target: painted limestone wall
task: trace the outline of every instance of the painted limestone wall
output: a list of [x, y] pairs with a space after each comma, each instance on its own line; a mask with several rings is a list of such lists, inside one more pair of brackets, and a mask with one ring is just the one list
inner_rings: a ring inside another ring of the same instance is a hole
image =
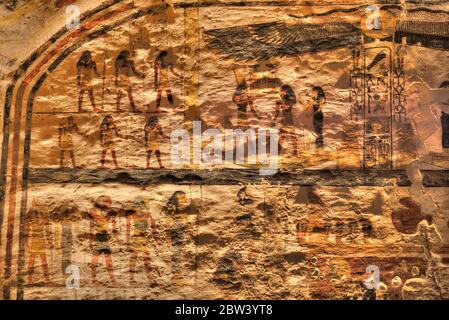
[[[449, 9], [444, 1], [424, 7], [406, 2], [368, 8], [373, 2], [276, 2], [90, 1], [36, 1], [3, 2], [0, 13], [0, 62], [2, 134], [0, 272], [3, 299], [167, 299], [171, 298], [302, 299], [447, 299], [448, 184], [448, 65]], [[176, 163], [169, 157], [173, 144], [169, 135], [177, 128], [190, 133], [195, 124], [205, 129], [279, 129], [280, 149], [275, 158], [280, 167], [277, 175], [262, 177], [254, 164], [216, 163]], [[80, 12], [80, 28], [67, 29], [68, 5], [76, 5]], [[367, 266], [380, 272], [375, 288], [365, 284]]]

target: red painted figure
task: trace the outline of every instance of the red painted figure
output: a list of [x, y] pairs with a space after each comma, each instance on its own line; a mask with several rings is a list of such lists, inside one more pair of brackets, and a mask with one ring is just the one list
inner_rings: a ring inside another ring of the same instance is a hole
[[93, 243], [92, 270], [92, 282], [94, 285], [98, 284], [96, 277], [96, 271], [100, 255], [103, 254], [105, 259], [106, 266], [111, 280], [115, 285], [116, 281], [113, 271], [112, 258], [112, 253], [110, 245], [111, 233], [109, 229], [109, 222], [112, 222], [112, 233], [116, 233], [116, 221], [114, 216], [111, 217], [109, 214], [112, 203], [111, 197], [105, 196], [100, 196], [95, 203], [95, 207], [89, 211], [89, 216], [92, 218], [91, 223], [91, 234], [93, 238]]

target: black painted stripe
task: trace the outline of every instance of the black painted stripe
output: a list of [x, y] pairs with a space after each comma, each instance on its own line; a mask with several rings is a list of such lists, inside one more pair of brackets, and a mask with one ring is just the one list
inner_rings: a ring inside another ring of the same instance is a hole
[[[17, 299], [23, 299], [23, 288], [22, 269], [24, 265], [24, 259], [25, 255], [24, 248], [24, 240], [23, 236], [24, 220], [26, 216], [27, 190], [29, 179], [29, 161], [31, 149], [30, 143], [31, 139], [32, 112], [33, 108], [34, 100], [36, 94], [44, 82], [48, 74], [44, 74], [36, 83], [33, 87], [27, 102], [27, 119], [25, 131], [24, 156], [22, 183], [22, 189], [23, 193], [21, 201], [20, 218], [19, 259], [19, 269], [17, 282], [18, 284]], [[131, 20], [150, 14], [160, 14], [168, 7], [167, 3], [159, 6], [152, 6], [138, 11], [118, 21], [111, 25], [107, 25], [91, 33], [85, 38], [77, 42], [62, 52], [48, 68], [48, 73], [50, 73], [56, 69], [58, 65], [68, 57], [73, 52], [84, 44], [105, 34], [111, 30]], [[10, 265], [8, 269], [10, 271]]]
[[[14, 73], [13, 78], [7, 90], [4, 107], [3, 136], [2, 155], [0, 173], [1, 186], [0, 203], [0, 246], [1, 244], [1, 231], [4, 218], [4, 211], [6, 187], [7, 163], [9, 148], [9, 132], [10, 128], [9, 123], [10, 113], [12, 104], [12, 100], [15, 88], [20, 77], [24, 75], [35, 61], [48, 49], [50, 45], [57, 41], [61, 37], [68, 32], [67, 28], [65, 27], [61, 29], [45, 43], [31, 54]], [[94, 15], [123, 1], [124, 0], [113, 0], [89, 11], [82, 15], [80, 20], [82, 23]], [[6, 283], [3, 288], [3, 295], [5, 299], [10, 299], [10, 292], [9, 283]], [[8, 278], [10, 273], [10, 266], [6, 265], [5, 268], [5, 278]], [[5, 257], [8, 255], [12, 248], [6, 248]], [[18, 119], [19, 125], [20, 126], [21, 119]]]
[[19, 237], [19, 247], [17, 292], [17, 300], [23, 300], [23, 288], [24, 284], [22, 276], [22, 270], [25, 263], [25, 232], [26, 214], [26, 210], [28, 195], [29, 168], [30, 156], [31, 136], [32, 114], [33, 102], [36, 94], [47, 77], [47, 73], [44, 73], [32, 88], [27, 106], [26, 127], [24, 154], [23, 165], [22, 188], [23, 195], [22, 193], [20, 214]]
[[[143, 186], [165, 183], [181, 185], [236, 185], [252, 183], [259, 183], [264, 180], [274, 184], [309, 186], [315, 185], [326, 186], [407, 186], [411, 185], [405, 170], [344, 170], [340, 169], [330, 170], [307, 170], [297, 173], [280, 169], [276, 174], [269, 176], [261, 176], [258, 169], [221, 169], [212, 171], [206, 170], [175, 169], [171, 170], [147, 169], [78, 169], [62, 168], [30, 168], [30, 174], [29, 179], [32, 184], [45, 184], [49, 182], [61, 184], [96, 184], [118, 183]], [[444, 176], [448, 171], [437, 171], [431, 175], [440, 174]], [[443, 181], [438, 181], [433, 184], [444, 183]], [[430, 176], [426, 171], [425, 175]]]

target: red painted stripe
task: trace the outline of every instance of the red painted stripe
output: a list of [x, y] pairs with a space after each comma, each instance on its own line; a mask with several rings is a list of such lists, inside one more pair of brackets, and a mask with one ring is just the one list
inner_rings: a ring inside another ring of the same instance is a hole
[[24, 79], [17, 94], [16, 99], [14, 118], [14, 131], [12, 148], [13, 152], [13, 156], [11, 170], [11, 178], [9, 196], [9, 205], [7, 225], [7, 237], [5, 257], [5, 271], [4, 278], [7, 279], [11, 277], [12, 253], [15, 219], [16, 201], [16, 197], [18, 182], [18, 165], [19, 159], [20, 131], [22, 116], [22, 106], [17, 107], [17, 101], [23, 98], [23, 94], [28, 86], [32, 81], [52, 59], [56, 55], [68, 44], [82, 35], [86, 31], [88, 31], [106, 21], [119, 14], [127, 11], [136, 7], [131, 2], [118, 8], [86, 23], [56, 44], [56, 48], [50, 51], [34, 68]]
[[49, 52], [35, 67], [25, 78], [23, 82], [27, 85], [36, 77], [54, 56], [58, 54], [63, 47], [70, 43], [74, 40], [78, 38], [86, 31], [88, 31], [114, 17], [135, 7], [131, 2], [119, 8], [113, 10], [113, 11], [105, 13], [103, 16], [99, 17], [87, 22], [78, 29], [74, 31], [67, 36], [56, 44], [56, 48]]

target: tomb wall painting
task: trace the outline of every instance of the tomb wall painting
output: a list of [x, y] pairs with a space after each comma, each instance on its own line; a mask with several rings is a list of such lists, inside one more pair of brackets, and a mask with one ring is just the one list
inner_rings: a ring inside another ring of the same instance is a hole
[[[101, 9], [87, 10], [80, 30], [54, 35], [5, 85], [3, 114], [1, 256], [3, 298], [8, 299], [113, 299], [233, 298], [238, 299], [396, 299], [425, 297], [435, 299], [447, 298], [447, 148], [445, 143], [447, 100], [446, 46], [448, 13], [443, 5], [427, 11], [417, 5], [385, 6], [380, 14], [386, 26], [365, 30], [366, 6], [292, 6], [286, 3], [234, 7], [230, 4], [195, 6], [181, 2], [112, 1], [103, 3]], [[174, 164], [170, 158], [170, 132], [176, 128], [192, 129], [194, 120], [200, 121], [203, 129], [279, 128], [280, 140], [280, 174], [262, 179], [250, 165], [224, 164], [204, 169], [191, 164]], [[378, 266], [381, 283], [372, 291], [364, 283], [368, 266]], [[67, 278], [79, 273], [80, 289], [71, 289]], [[429, 14], [436, 25], [428, 24]]]
[[[359, 117], [352, 118], [351, 109], [343, 106], [348, 103], [349, 75], [353, 61], [351, 49], [336, 48], [337, 59], [327, 59], [327, 51], [290, 56], [282, 51], [269, 60], [235, 61], [231, 59], [224, 60], [213, 50], [208, 50], [208, 40], [200, 41], [201, 53], [198, 74], [202, 89], [198, 96], [201, 113], [208, 120], [202, 122], [203, 128], [232, 128], [245, 123], [255, 128], [280, 125], [286, 121], [293, 123], [293, 134], [286, 134], [285, 149], [290, 149], [293, 156], [296, 149], [302, 158], [301, 166], [314, 168], [359, 167], [363, 165], [362, 136], [363, 132]], [[124, 48], [139, 45], [143, 47], [135, 52], [134, 64], [141, 69], [138, 75], [130, 79], [134, 92], [130, 103], [126, 87], [120, 94], [120, 107], [131, 109], [134, 104], [141, 111], [155, 111], [158, 104], [163, 107], [178, 106], [179, 120], [170, 116], [170, 122], [164, 123], [164, 113], [160, 117], [164, 126], [178, 125], [182, 118], [184, 86], [181, 82], [185, 58], [182, 54], [182, 31], [175, 26], [183, 24], [182, 18], [173, 24], [159, 24], [153, 34], [142, 31], [142, 21], [138, 20], [108, 34], [105, 38], [115, 47]], [[433, 123], [442, 131], [437, 108], [443, 110], [445, 106], [428, 107], [436, 104], [435, 99], [445, 99], [444, 75], [436, 75], [440, 80], [431, 79], [431, 83], [417, 72], [405, 66], [405, 89], [413, 93], [415, 86], [422, 87], [423, 82], [432, 87], [424, 91], [436, 91], [434, 95], [428, 93], [406, 99], [407, 121], [394, 122], [391, 146], [378, 149], [390, 149], [388, 157], [397, 162], [395, 167], [400, 168], [418, 156], [433, 152], [442, 152], [442, 144], [439, 140], [443, 132], [434, 130], [425, 141], [406, 141], [409, 136], [427, 130], [428, 123]], [[100, 104], [105, 112], [117, 110], [117, 95], [114, 81], [115, 61], [121, 50], [100, 49], [103, 38], [79, 49], [69, 58], [64, 60], [40, 89], [34, 106], [36, 116], [43, 117], [49, 112], [57, 112], [68, 104], [76, 112], [74, 97], [80, 100], [80, 89], [64, 86], [69, 97], [47, 101], [48, 90], [57, 91], [66, 80], [65, 75], [67, 70], [76, 77], [76, 65], [83, 52], [94, 52], [92, 60], [98, 64], [96, 74], [92, 71], [93, 84], [97, 97], [90, 100], [88, 89], [82, 96], [82, 108], [89, 108], [93, 101], [95, 105]], [[159, 54], [167, 50], [158, 50], [157, 47], [168, 48], [166, 60], [175, 65], [166, 72], [171, 87], [169, 93], [163, 90], [151, 90], [154, 65]], [[242, 81], [251, 82], [255, 88], [248, 88], [256, 111], [247, 115], [245, 120], [241, 121], [238, 109], [232, 98]], [[314, 89], [320, 87], [325, 97], [320, 104], [325, 104], [321, 131], [324, 152], [322, 156], [316, 157], [314, 152], [317, 144], [316, 122], [312, 104], [318, 95]], [[281, 85], [290, 86], [298, 101], [292, 108], [292, 115], [276, 116], [276, 101]], [[417, 60], [424, 55], [427, 49], [414, 46], [399, 47], [395, 51], [404, 51], [410, 66], [414, 66]], [[385, 101], [376, 101], [381, 97], [373, 91], [368, 99], [375, 110], [385, 110]], [[100, 119], [94, 119], [85, 131], [97, 134]], [[315, 85], [307, 74], [317, 72], [325, 75]], [[136, 147], [135, 139], [128, 139], [130, 134], [124, 134], [123, 144]], [[292, 75], [292, 69], [297, 73], [291, 85], [281, 79]], [[125, 117], [124, 121], [116, 121], [121, 128], [129, 127], [128, 122], [132, 120]], [[345, 147], [357, 148], [357, 144], [360, 150], [346, 154]], [[365, 135], [383, 125], [375, 124], [373, 130], [369, 124]], [[422, 112], [416, 108], [422, 104], [431, 109]], [[332, 119], [340, 124], [344, 129], [334, 128]], [[216, 91], [218, 80], [226, 89]], [[281, 11], [275, 13], [281, 18], [290, 15]], [[373, 148], [368, 141], [365, 146], [366, 151]], [[227, 16], [220, 13], [220, 19], [227, 21]], [[219, 70], [213, 77], [209, 76], [214, 69]], [[268, 20], [261, 9], [262, 21]], [[207, 16], [207, 10], [204, 20], [217, 18]], [[366, 61], [366, 67], [371, 69], [370, 61]], [[146, 79], [139, 80], [139, 76], [144, 74]], [[376, 59], [374, 53], [368, 60]], [[227, 15], [235, 15], [233, 9]], [[393, 91], [387, 88], [387, 96]], [[146, 42], [133, 45], [135, 41]], [[285, 161], [288, 167], [288, 152]], [[148, 37], [142, 41], [138, 37]], [[417, 77], [422, 81], [417, 81], [412, 78]], [[69, 83], [76, 84], [73, 78]], [[209, 39], [207, 31], [204, 38]], [[376, 63], [384, 66], [381, 61]], [[312, 156], [313, 161], [307, 161]], [[167, 151], [161, 153], [169, 155]]]
[[[378, 265], [383, 288], [375, 293], [386, 299], [397, 299], [407, 295], [417, 297], [413, 287], [406, 282], [421, 282], [435, 294], [434, 298], [446, 296], [444, 268], [437, 269], [444, 274], [435, 280], [428, 275], [432, 270], [424, 246], [422, 227], [428, 225], [424, 217], [431, 214], [436, 217], [428, 228], [442, 237], [439, 241], [447, 241], [447, 225], [445, 215], [411, 199], [409, 188], [387, 187], [383, 188], [311, 187], [272, 186], [266, 183], [244, 187], [232, 186], [224, 193], [221, 186], [193, 186], [151, 185], [144, 187], [113, 184], [91, 187], [67, 184], [61, 189], [49, 193], [47, 184], [35, 184], [30, 189], [30, 209], [27, 213], [26, 226], [23, 278], [25, 298], [56, 296], [68, 298], [98, 299], [104, 294], [109, 298], [221, 298], [252, 299], [257, 297], [298, 299], [313, 298], [338, 299], [362, 299], [374, 294], [359, 284], [365, 277], [366, 265]], [[70, 264], [80, 268], [80, 289], [67, 291], [65, 271]], [[106, 218], [107, 241], [102, 241], [94, 216], [96, 211], [105, 213]], [[428, 192], [434, 198], [446, 192], [447, 188], [430, 188]], [[140, 210], [145, 211], [152, 219], [139, 220]], [[107, 252], [111, 254], [110, 265], [106, 261]], [[98, 256], [98, 263], [93, 267], [94, 256]], [[340, 203], [345, 197], [352, 200]], [[72, 201], [74, 193], [79, 201]], [[137, 259], [133, 258], [137, 250]]]

